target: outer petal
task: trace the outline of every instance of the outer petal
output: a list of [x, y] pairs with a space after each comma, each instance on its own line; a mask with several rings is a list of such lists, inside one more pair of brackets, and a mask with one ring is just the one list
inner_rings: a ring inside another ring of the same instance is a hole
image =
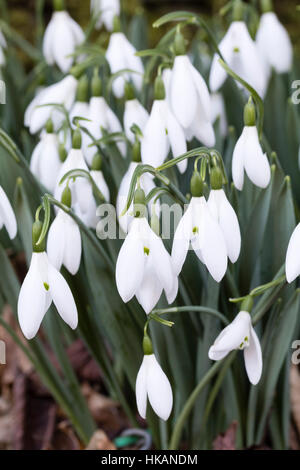
[[[220, 65], [219, 60], [219, 55], [215, 54], [213, 58], [211, 69], [210, 71], [209, 84], [211, 91], [214, 92], [218, 91], [226, 80], [227, 76], [225, 69]], [[230, 26], [226, 34], [220, 43], [219, 48], [221, 52], [227, 63], [231, 62], [232, 52], [233, 52], [233, 48], [231, 44], [231, 32], [232, 26]]]
[[188, 128], [192, 124], [197, 108], [198, 98], [196, 89], [190, 67], [190, 60], [187, 56], [183, 55], [175, 58], [171, 81], [170, 96], [172, 109], [179, 122], [184, 128]]
[[210, 359], [215, 360], [219, 360], [226, 355], [231, 351], [239, 348], [242, 343], [244, 342], [246, 337], [250, 340], [249, 336], [251, 327], [251, 318], [248, 312], [241, 311], [237, 316], [232, 323], [222, 330], [222, 331], [216, 339], [213, 345], [209, 351], [209, 355]]
[[50, 293], [52, 297], [54, 303], [58, 312], [61, 317], [73, 330], [77, 328], [78, 322], [78, 315], [76, 305], [71, 291], [66, 281], [62, 275], [49, 263], [48, 270]]
[[4, 191], [0, 185], [0, 219], [5, 226], [9, 235], [10, 239], [14, 239], [16, 237], [17, 231], [17, 225], [16, 218], [10, 203]]
[[136, 381], [136, 398], [138, 411], [140, 415], [143, 419], [146, 419], [147, 401], [147, 387], [146, 383], [147, 371], [147, 356], [144, 356], [144, 358], [138, 373]]
[[[167, 117], [167, 123], [168, 135], [173, 155], [174, 159], [175, 158], [187, 152], [187, 148], [184, 131], [183, 130], [178, 122], [172, 112], [168, 108]], [[187, 170], [187, 160], [185, 160], [178, 164], [179, 172], [183, 173]]]
[[139, 164], [135, 162], [131, 162], [129, 167], [122, 180], [120, 185], [117, 199], [116, 208], [120, 226], [124, 233], [127, 233], [129, 224], [132, 220], [132, 216], [129, 215], [132, 209], [132, 205], [125, 215], [121, 217], [123, 211], [127, 200], [127, 196], [129, 191], [130, 184], [133, 174], [135, 170], [138, 165]]
[[169, 142], [166, 129], [167, 124], [166, 119], [167, 106], [165, 100], [156, 100], [153, 104], [151, 114], [144, 131], [144, 135], [141, 141], [141, 154], [143, 163], [156, 167], [162, 164], [168, 155], [169, 149]]
[[173, 285], [173, 277], [174, 275], [172, 265], [171, 258], [164, 245], [162, 239], [152, 232], [150, 238], [150, 255], [153, 259], [153, 264], [155, 268], [156, 274], [163, 287], [166, 292], [171, 292]]
[[300, 258], [299, 254], [300, 244], [300, 224], [298, 224], [293, 233], [290, 239], [287, 251], [286, 258], [286, 264], [285, 262], [286, 270], [286, 278], [289, 283], [293, 282], [300, 274]]
[[43, 144], [44, 144], [43, 139], [39, 141], [34, 150], [31, 157], [30, 166], [31, 171], [35, 176], [39, 181], [40, 176], [39, 171], [39, 160], [42, 154]]
[[68, 14], [65, 12], [55, 12], [54, 15], [62, 15], [55, 17], [55, 27], [53, 36], [52, 41], [52, 51], [54, 59], [59, 68], [65, 73], [69, 70], [72, 64], [73, 60], [72, 54], [73, 54], [76, 45], [74, 36], [68, 20]]
[[140, 304], [143, 308], [146, 314], [150, 313], [156, 305], [160, 298], [163, 290], [162, 284], [161, 283], [157, 276], [153, 260], [147, 259], [142, 282], [136, 294], [137, 299]]
[[125, 105], [124, 116], [124, 128], [127, 138], [134, 144], [134, 135], [130, 130], [133, 124], [136, 124], [141, 130], [143, 132], [147, 122], [149, 118], [149, 114], [146, 110], [136, 98], [132, 100], [126, 101]]
[[66, 237], [65, 216], [64, 212], [60, 210], [57, 215], [50, 227], [48, 234], [47, 245], [47, 253], [50, 261], [53, 266], [58, 270], [60, 270], [63, 263], [64, 252], [66, 245]]
[[173, 396], [171, 387], [169, 381], [167, 377], [158, 363], [154, 355], [150, 355], [146, 359], [148, 363], [147, 374], [146, 379], [147, 389], [149, 401], [155, 413], [162, 419], [166, 421], [169, 417], [171, 413], [173, 405]]
[[212, 122], [212, 107], [211, 98], [205, 81], [198, 70], [189, 62], [190, 70], [198, 95], [198, 102], [201, 108], [201, 114], [203, 115], [203, 119], [207, 120], [208, 122]]
[[43, 53], [47, 63], [50, 65], [54, 65], [54, 59], [52, 51], [52, 46], [54, 38], [55, 32], [55, 27], [56, 27], [55, 23], [52, 16], [52, 18], [47, 27], [44, 35], [43, 42]]
[[261, 377], [263, 364], [262, 357], [262, 353], [260, 343], [258, 338], [253, 327], [251, 327], [250, 340], [250, 346], [244, 349], [244, 357], [245, 365], [248, 377], [250, 382], [254, 385], [258, 383]]
[[191, 140], [190, 138], [195, 137], [201, 142], [205, 145], [212, 148], [215, 144], [215, 136], [214, 129], [212, 123], [204, 119], [202, 111], [200, 105], [199, 105], [196, 113], [195, 118], [192, 124], [186, 131], [186, 139]]
[[192, 235], [193, 224], [192, 213], [192, 204], [191, 202], [187, 210], [180, 221], [175, 232], [173, 243], [172, 252], [172, 260], [175, 273], [177, 276], [181, 272], [184, 262], [186, 258], [189, 247], [190, 242]]
[[271, 176], [270, 165], [265, 153], [264, 155], [260, 145], [256, 126], [251, 127], [246, 127], [245, 130], [247, 134], [247, 139], [245, 143], [244, 152], [244, 164], [246, 172], [250, 180], [257, 186], [262, 188], [266, 188], [269, 184]]
[[243, 132], [236, 144], [234, 149], [232, 161], [232, 176], [234, 184], [237, 189], [241, 191], [243, 189], [244, 181], [244, 155], [246, 143], [245, 127]]
[[57, 136], [54, 134], [46, 134], [44, 138], [43, 152], [40, 156], [39, 163], [39, 170], [40, 180], [47, 190], [53, 193], [55, 189], [58, 174], [62, 165], [59, 157], [58, 142]]
[[78, 271], [80, 266], [82, 249], [81, 238], [79, 227], [69, 215], [65, 214], [66, 218], [65, 229], [65, 247], [64, 254], [63, 263], [70, 273], [74, 276]]

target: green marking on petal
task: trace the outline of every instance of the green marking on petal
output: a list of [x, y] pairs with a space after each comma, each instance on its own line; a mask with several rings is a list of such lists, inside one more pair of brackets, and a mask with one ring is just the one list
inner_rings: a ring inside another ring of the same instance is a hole
[[49, 291], [50, 287], [46, 282], [44, 282], [44, 286], [46, 291]]
[[195, 226], [192, 231], [193, 231], [193, 234], [195, 234], [199, 233], [199, 228]]
[[149, 248], [145, 247], [144, 248], [144, 253], [148, 256], [150, 252]]

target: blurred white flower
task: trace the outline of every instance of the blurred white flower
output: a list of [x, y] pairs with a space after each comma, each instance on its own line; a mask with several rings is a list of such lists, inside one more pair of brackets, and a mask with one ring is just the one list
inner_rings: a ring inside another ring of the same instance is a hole
[[48, 132], [42, 134], [41, 139], [33, 151], [30, 164], [30, 168], [32, 172], [36, 177], [45, 187], [49, 192], [54, 193], [59, 172], [62, 165], [59, 154], [59, 144], [58, 137], [53, 133], [46, 133]]
[[162, 419], [166, 421], [169, 417], [171, 413], [173, 405], [173, 396], [171, 386], [167, 377], [158, 363], [154, 354], [144, 356], [143, 361], [138, 373], [136, 383], [136, 397], [138, 410], [141, 417], [146, 419], [147, 399], [149, 399], [150, 404], [156, 414]]
[[149, 119], [149, 113], [136, 98], [125, 101], [124, 118], [124, 128], [126, 136], [131, 143], [134, 143], [135, 138], [134, 133], [130, 130], [134, 123], [141, 129], [142, 133]]
[[108, 31], [113, 31], [113, 23], [114, 17], [120, 15], [120, 0], [91, 0], [91, 10], [94, 15], [98, 17], [98, 20], [96, 24], [96, 29], [100, 29], [103, 23]]
[[10, 239], [14, 239], [16, 237], [17, 231], [17, 224], [15, 215], [11, 205], [6, 194], [5, 193], [2, 187], [0, 185], [0, 229], [2, 229], [4, 225], [6, 229], [10, 238]]
[[145, 217], [135, 217], [129, 228], [129, 232], [123, 244], [118, 257], [116, 268], [116, 281], [118, 290], [121, 297], [124, 302], [128, 302], [135, 296], [147, 314], [154, 308], [160, 298], [164, 289], [169, 304], [173, 302], [177, 294], [177, 290], [174, 286], [178, 288], [177, 277], [174, 272], [171, 258], [164, 245], [160, 237], [156, 235], [150, 227]]
[[[226, 34], [220, 43], [219, 48], [225, 60], [232, 70], [244, 80], [248, 82], [258, 93], [263, 98], [266, 92], [267, 80], [266, 74], [257, 48], [248, 31], [246, 24], [242, 21], [233, 21]], [[219, 62], [219, 55], [215, 53], [210, 72], [209, 83], [211, 91], [215, 92], [219, 90], [227, 78], [227, 73]]]
[[170, 85], [167, 94], [171, 104], [171, 108], [176, 118], [185, 131], [187, 140], [191, 140], [195, 137], [206, 146], [211, 147], [215, 144], [215, 139], [214, 130], [212, 124], [212, 112], [211, 114], [212, 104], [207, 86], [201, 75], [193, 65], [187, 55], [178, 55], [175, 59], [171, 75], [166, 71], [164, 77], [165, 83]]
[[262, 58], [265, 62], [267, 67], [267, 72], [269, 75], [273, 67], [277, 73], [286, 73], [292, 68], [293, 50], [290, 38], [286, 30], [278, 19], [277, 15], [273, 12], [267, 12], [262, 14], [256, 37], [256, 43]]
[[1, 66], [5, 65], [6, 61], [6, 60], [5, 56], [4, 51], [7, 47], [7, 43], [5, 38], [1, 30], [0, 31], [0, 66]]
[[216, 339], [209, 351], [209, 359], [216, 361], [221, 360], [234, 350], [239, 349], [244, 351], [244, 358], [246, 370], [249, 380], [255, 386], [260, 380], [262, 372], [262, 354], [259, 340], [251, 323], [251, 317], [249, 313], [245, 311], [241, 311], [233, 321], [233, 322], [224, 329]]
[[289, 283], [293, 282], [300, 274], [300, 258], [299, 254], [300, 244], [300, 224], [298, 224], [294, 230], [290, 239], [286, 255], [286, 278]]
[[18, 301], [18, 315], [20, 326], [25, 337], [29, 340], [35, 337], [39, 329], [43, 319], [53, 300], [58, 312], [63, 320], [73, 329], [77, 329], [78, 319], [77, 310], [72, 293], [66, 281], [59, 271], [52, 266], [48, 259], [46, 252], [33, 252], [30, 267], [21, 288]]
[[81, 237], [79, 228], [75, 221], [66, 213], [60, 209], [51, 225], [48, 233], [47, 248], [47, 254], [52, 265], [59, 271], [63, 264], [69, 272], [74, 275], [78, 272], [80, 264], [82, 248], [81, 245]]
[[64, 114], [54, 106], [43, 106], [49, 104], [57, 104], [64, 105], [67, 111], [70, 111], [75, 99], [78, 82], [76, 78], [72, 75], [68, 75], [59, 82], [41, 90], [38, 93], [29, 105], [25, 113], [25, 126], [29, 127], [31, 133], [34, 134], [40, 131], [45, 125], [48, 119], [51, 118], [53, 122], [55, 131], [58, 130], [65, 118]]
[[67, 11], [55, 11], [46, 29], [43, 41], [43, 53], [47, 63], [51, 65], [57, 64], [63, 73], [67, 73], [71, 67], [74, 60], [72, 56], [77, 46], [84, 42], [85, 36], [83, 31], [79, 25], [72, 19]]
[[271, 174], [269, 162], [266, 154], [264, 154], [259, 141], [258, 132], [256, 126], [245, 126], [241, 135], [237, 142], [233, 153], [232, 166], [232, 176], [235, 187], [239, 190], [243, 190], [244, 178], [244, 171], [246, 171], [248, 177], [257, 187], [265, 188], [269, 185]]
[[208, 206], [212, 215], [218, 223], [220, 227], [224, 237], [227, 249], [227, 253], [229, 258], [232, 263], [236, 262], [239, 256], [241, 247], [241, 236], [239, 222], [235, 212], [228, 200], [223, 189], [216, 190], [211, 190], [208, 201]]
[[179, 223], [175, 232], [173, 243], [172, 254], [173, 265], [177, 276], [181, 271], [191, 243], [193, 249], [201, 262], [205, 264], [209, 272], [216, 282], [220, 282], [226, 273], [228, 261], [227, 258], [227, 249], [224, 237], [218, 222], [214, 218], [204, 197], [192, 197], [191, 201], [188, 208]]
[[131, 72], [127, 72], [116, 78], [113, 82], [112, 87], [114, 95], [118, 98], [121, 98], [124, 94], [125, 81], [126, 82], [132, 81], [138, 91], [140, 91], [142, 87], [144, 68], [141, 58], [135, 55], [136, 50], [126, 37], [123, 32], [114, 32], [111, 36], [106, 54], [106, 58], [110, 66], [111, 72], [113, 74], [125, 69], [133, 70]]

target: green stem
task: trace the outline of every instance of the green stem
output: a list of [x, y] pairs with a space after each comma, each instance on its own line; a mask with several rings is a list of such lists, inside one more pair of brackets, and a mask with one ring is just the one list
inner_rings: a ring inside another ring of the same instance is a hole
[[205, 313], [216, 317], [220, 320], [221, 320], [223, 324], [227, 326], [229, 323], [228, 319], [220, 312], [214, 309], [206, 307], [196, 306], [187, 306], [183, 307], [176, 307], [164, 309], [158, 309], [153, 311], [152, 314], [160, 315], [177, 313], [190, 312], [196, 312]]

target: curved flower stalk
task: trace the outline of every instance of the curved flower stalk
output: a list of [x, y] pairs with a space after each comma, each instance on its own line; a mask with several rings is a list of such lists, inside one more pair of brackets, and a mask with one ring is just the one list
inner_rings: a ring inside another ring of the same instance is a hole
[[[140, 304], [143, 308], [146, 314], [149, 314], [159, 300], [164, 289], [169, 304], [175, 300], [178, 288], [178, 284], [177, 277], [174, 272], [171, 258], [164, 246], [160, 237], [151, 229], [145, 216], [141, 212], [146, 210], [144, 203], [145, 201], [145, 194], [143, 190], [137, 189], [135, 198], [135, 217], [130, 226], [128, 234], [123, 244], [118, 257], [116, 268], [116, 281], [118, 290], [121, 297], [124, 302], [128, 302], [135, 296]], [[140, 198], [139, 202], [137, 199], [138, 194]], [[128, 270], [130, 266], [130, 276]], [[136, 209], [137, 205], [140, 209]]]
[[189, 249], [190, 243], [197, 256], [203, 264], [205, 264], [209, 272], [216, 282], [220, 282], [226, 273], [228, 261], [227, 258], [227, 246], [222, 231], [218, 222], [211, 213], [209, 206], [203, 194], [203, 182], [198, 173], [194, 173], [191, 184], [192, 198], [186, 211], [179, 223], [175, 232], [172, 250], [172, 259], [175, 272], [178, 276], [181, 271]]
[[[219, 45], [219, 49], [224, 59], [233, 71], [252, 86], [262, 98], [265, 94], [267, 85], [267, 79], [264, 67], [257, 48], [248, 31], [246, 24], [241, 19], [243, 15], [241, 11], [237, 12], [236, 20], [232, 22], [226, 34]], [[219, 55], [215, 54], [212, 63], [209, 80], [209, 85], [212, 92], [218, 91], [224, 83], [227, 77], [226, 72], [219, 63]], [[241, 85], [237, 83], [239, 87]]]
[[101, 28], [103, 24], [108, 31], [113, 31], [113, 21], [115, 16], [119, 16], [121, 8], [120, 7], [120, 0], [91, 0], [91, 11], [98, 19], [96, 24], [96, 28], [99, 29]]
[[186, 138], [189, 142], [194, 136], [206, 146], [211, 147], [215, 144], [215, 137], [212, 122], [212, 112], [211, 114], [212, 104], [207, 86], [201, 75], [192, 64], [189, 57], [186, 55], [183, 36], [179, 31], [175, 39], [175, 49], [176, 55], [171, 75], [165, 71], [165, 81], [169, 86], [168, 94], [172, 111], [185, 132]]
[[72, 54], [74, 54], [76, 47], [83, 43], [86, 38], [82, 29], [71, 17], [67, 11], [63, 10], [54, 11], [51, 19], [46, 29], [43, 41], [43, 53], [47, 63], [51, 65], [55, 64], [60, 68], [62, 72], [67, 73], [71, 67], [73, 62]]
[[222, 137], [224, 138], [227, 136], [228, 132], [228, 125], [226, 113], [224, 100], [222, 94], [220, 93], [212, 93], [211, 95], [212, 117], [212, 121], [214, 124], [218, 118], [220, 121], [220, 132]]
[[6, 52], [4, 52], [7, 47], [7, 43], [5, 38], [1, 30], [0, 31], [0, 66], [4, 66], [6, 62], [5, 53]]
[[[72, 75], [68, 75], [59, 82], [41, 90], [38, 93], [26, 110], [24, 122], [26, 127], [29, 127], [30, 132], [34, 134], [40, 131], [45, 125], [49, 118], [51, 118], [53, 122], [55, 131], [57, 131], [60, 127], [65, 118], [62, 112], [57, 109], [55, 109], [55, 105], [63, 105], [67, 111], [70, 111], [75, 99], [78, 82], [76, 78]], [[54, 106], [49, 106], [53, 104]]]
[[[159, 75], [156, 80], [155, 89], [155, 97], [149, 119], [144, 129], [143, 136], [141, 139], [141, 155], [143, 163], [158, 167], [162, 164], [167, 157], [171, 146], [174, 159], [187, 151], [186, 141], [184, 132], [174, 115], [170, 109], [165, 98], [165, 91], [162, 78]], [[178, 163], [178, 168], [181, 173], [185, 173], [187, 166], [187, 160]]]
[[291, 70], [293, 58], [293, 51], [291, 42], [288, 33], [284, 27], [280, 22], [275, 12], [271, 11], [267, 11], [262, 14], [256, 37], [256, 41], [257, 47], [265, 64], [268, 77], [273, 67], [277, 73], [285, 73]]
[[270, 165], [266, 154], [264, 154], [260, 144], [256, 125], [255, 108], [250, 97], [249, 103], [245, 107], [245, 116], [244, 118], [245, 126], [241, 135], [237, 142], [233, 153], [232, 166], [232, 174], [234, 185], [239, 190], [243, 190], [244, 180], [244, 171], [246, 171], [248, 177], [257, 187], [265, 188], [269, 185], [271, 174]]
[[136, 396], [137, 406], [139, 413], [142, 418], [146, 419], [147, 405], [147, 401], [149, 398], [149, 402], [155, 413], [164, 421], [168, 420], [172, 410], [173, 404], [173, 396], [171, 386], [169, 381], [158, 362], [153, 351], [150, 339], [146, 337], [150, 343], [146, 349], [144, 345], [144, 349], [145, 354], [137, 376], [136, 385]]
[[294, 230], [290, 239], [286, 255], [285, 268], [286, 266], [286, 278], [289, 283], [293, 282], [300, 274], [300, 260], [299, 256], [300, 238], [300, 224], [298, 224]]
[[252, 325], [250, 314], [246, 311], [241, 311], [233, 321], [233, 322], [224, 329], [216, 339], [214, 343], [211, 347], [208, 355], [211, 360], [218, 361], [224, 358], [232, 351], [238, 349], [243, 350], [244, 354], [244, 359], [246, 371], [250, 382], [254, 385], [258, 384], [262, 373], [262, 354], [259, 340]]
[[143, 133], [146, 125], [149, 119], [149, 113], [135, 97], [133, 87], [128, 82], [126, 85], [125, 92], [126, 102], [125, 100], [124, 116], [123, 121], [125, 133], [128, 140], [134, 145], [135, 138], [134, 133], [130, 130], [134, 124], [137, 125], [141, 132]]
[[[49, 229], [47, 243], [47, 253], [51, 264], [52, 264], [59, 272], [63, 264], [69, 272], [74, 275], [78, 272], [81, 260], [82, 247], [80, 230], [76, 223], [66, 212], [61, 209], [59, 209], [57, 214]], [[61, 202], [68, 207], [71, 207], [72, 196], [69, 187], [66, 187], [63, 193]]]
[[11, 240], [15, 238], [17, 234], [17, 223], [15, 215], [11, 205], [7, 196], [2, 187], [0, 185], [0, 231], [3, 227], [5, 227]]
[[122, 75], [114, 79], [112, 86], [113, 92], [116, 97], [120, 98], [124, 96], [126, 82], [131, 81], [139, 92], [142, 87], [144, 68], [141, 58], [135, 55], [136, 50], [126, 37], [120, 30], [119, 20], [115, 16], [114, 25], [114, 31], [111, 36], [106, 54], [106, 58], [110, 66], [112, 75], [126, 69], [133, 71], [131, 72], [127, 72]]
[[30, 168], [32, 172], [36, 177], [44, 186], [49, 192], [54, 193], [59, 172], [62, 165], [59, 153], [59, 143], [57, 135], [53, 133], [53, 124], [51, 120], [48, 120], [46, 127], [46, 132], [42, 134], [41, 139], [33, 151], [30, 164]]

